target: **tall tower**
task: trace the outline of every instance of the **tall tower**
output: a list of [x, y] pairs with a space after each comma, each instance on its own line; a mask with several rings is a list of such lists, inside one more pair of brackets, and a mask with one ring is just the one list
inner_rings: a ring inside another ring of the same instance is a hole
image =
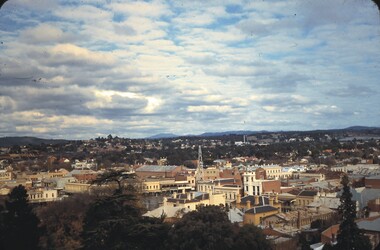
[[198, 153], [198, 163], [197, 168], [195, 172], [195, 176], [196, 182], [201, 181], [204, 179], [204, 173], [203, 164], [202, 153], [201, 146], [199, 146]]

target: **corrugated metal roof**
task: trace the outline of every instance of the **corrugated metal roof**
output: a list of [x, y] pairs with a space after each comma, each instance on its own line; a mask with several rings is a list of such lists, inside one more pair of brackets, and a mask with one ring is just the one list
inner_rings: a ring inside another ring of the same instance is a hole
[[272, 206], [266, 205], [265, 206], [261, 206], [252, 208], [246, 211], [246, 213], [248, 213], [255, 214], [268, 212], [273, 211], [277, 211], [278, 209]]
[[373, 231], [380, 232], [380, 218], [377, 219], [373, 221], [361, 221], [357, 223], [358, 227], [361, 229], [369, 231]]
[[143, 166], [142, 166], [137, 169], [136, 168], [136, 172], [170, 172], [181, 166], [164, 165], [145, 165]]

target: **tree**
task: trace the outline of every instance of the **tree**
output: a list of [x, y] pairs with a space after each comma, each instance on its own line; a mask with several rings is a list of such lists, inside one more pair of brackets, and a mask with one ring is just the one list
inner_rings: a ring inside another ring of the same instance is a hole
[[43, 229], [43, 233], [41, 236], [39, 246], [43, 249], [59, 249], [63, 246], [67, 249], [79, 249], [82, 245], [82, 240], [81, 236], [83, 229], [83, 222], [86, 210], [94, 199], [94, 197], [88, 194], [77, 194], [59, 201], [57, 201], [38, 208], [36, 212], [39, 218], [41, 218], [41, 228]]
[[244, 225], [243, 227], [239, 228], [239, 230], [237, 234], [235, 234], [234, 241], [233, 249], [237, 249], [241, 250], [247, 249], [267, 250], [272, 248], [269, 242], [266, 238], [261, 229], [253, 225]]
[[38, 249], [39, 234], [38, 223], [39, 225], [39, 220], [33, 212], [31, 207], [28, 202], [28, 197], [27, 192], [24, 186], [20, 185], [15, 187], [8, 196], [5, 202], [5, 208], [2, 221], [0, 220], [3, 224], [1, 227], [2, 231], [0, 235], [1, 239], [1, 249]]
[[175, 224], [169, 233], [168, 244], [167, 243], [169, 249], [214, 249], [232, 249], [233, 245], [233, 238], [234, 232], [233, 227], [229, 220], [227, 215], [223, 210], [223, 208], [216, 206], [200, 206], [197, 211], [192, 211], [184, 215], [182, 219]]
[[356, 217], [356, 203], [352, 199], [352, 194], [350, 191], [348, 175], [343, 175], [342, 178], [341, 183], [343, 186], [343, 191], [340, 200], [341, 204], [338, 209], [341, 216], [342, 214], [342, 221], [340, 225], [337, 237], [337, 243], [334, 247], [334, 249], [350, 250], [359, 249], [371, 249], [371, 245], [369, 240], [361, 231], [358, 227], [355, 221]]
[[84, 221], [83, 232], [83, 237], [84, 249], [124, 249], [128, 248], [128, 242], [126, 242], [130, 229], [133, 225], [138, 223], [138, 219], [141, 215], [139, 209], [134, 205], [135, 199], [133, 195], [129, 195], [114, 193], [113, 195], [99, 198], [89, 207]]
[[98, 197], [95, 202], [90, 205], [85, 217], [83, 229], [83, 249], [162, 249], [165, 237], [167, 234], [169, 227], [159, 219], [146, 218], [142, 216], [142, 208], [139, 202], [138, 195], [131, 182], [125, 189], [122, 181], [126, 179], [132, 180], [122, 172], [106, 172], [97, 179], [96, 183], [101, 184], [116, 182], [118, 184], [112, 194]]
[[252, 225], [246, 225], [240, 228], [239, 226], [231, 223], [224, 208], [219, 206], [200, 206], [197, 211], [193, 211], [184, 215], [183, 218], [174, 225], [169, 232], [167, 244], [167, 248], [172, 249], [237, 249], [241, 250], [248, 249], [271, 249], [270, 243], [266, 240], [264, 235], [260, 229]]

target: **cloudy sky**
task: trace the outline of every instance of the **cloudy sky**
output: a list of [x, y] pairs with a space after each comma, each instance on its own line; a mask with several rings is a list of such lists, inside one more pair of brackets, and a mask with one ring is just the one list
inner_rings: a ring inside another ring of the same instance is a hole
[[133, 138], [149, 136], [157, 133], [196, 134], [208, 131], [247, 130], [304, 130], [342, 128], [354, 125], [380, 126], [380, 15], [371, 0], [305, 0], [293, 1], [257, 0], [251, 1], [237, 0], [209, 1], [181, 0], [165, 1], [25, 0], [9, 0], [0, 10], [0, 136], [19, 136], [24, 135], [52, 138], [86, 139], [109, 134]]

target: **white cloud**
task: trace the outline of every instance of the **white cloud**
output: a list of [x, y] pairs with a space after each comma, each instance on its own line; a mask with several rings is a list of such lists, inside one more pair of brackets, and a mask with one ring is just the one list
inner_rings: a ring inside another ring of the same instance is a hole
[[168, 131], [185, 134], [216, 130], [255, 129], [300, 129], [349, 126], [365, 121], [372, 126], [380, 125], [378, 106], [379, 52], [378, 47], [380, 37], [376, 32], [380, 23], [377, 10], [367, 1], [346, 0], [328, 1], [190, 1], [110, 1], [96, 2], [88, 0], [67, 2], [14, 0], [5, 3], [0, 21], [6, 27], [0, 31], [2, 59], [0, 66], [0, 111], [0, 135], [30, 134], [64, 137], [86, 138], [101, 134], [117, 134], [121, 136], [142, 136]]

